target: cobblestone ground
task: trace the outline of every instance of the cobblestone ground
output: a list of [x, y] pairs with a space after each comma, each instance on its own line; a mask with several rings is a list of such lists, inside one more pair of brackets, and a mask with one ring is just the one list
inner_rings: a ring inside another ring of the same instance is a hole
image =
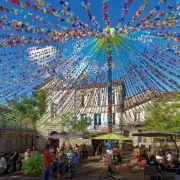
[[[90, 157], [88, 162], [89, 163], [83, 164], [83, 171], [84, 171], [83, 175], [80, 175], [80, 173], [78, 171], [75, 178], [72, 179], [76, 180], [104, 180], [106, 176], [106, 180], [111, 180], [114, 178], [107, 177], [107, 172], [107, 167], [105, 167], [101, 164], [99, 162], [99, 157]], [[135, 167], [135, 161], [132, 161], [132, 173], [127, 172], [129, 171], [124, 170], [123, 174], [121, 176], [119, 175], [115, 175], [113, 174], [116, 179], [125, 180], [143, 180], [144, 178], [144, 171], [143, 169], [139, 169], [136, 165]], [[20, 172], [16, 174], [11, 174], [6, 176], [0, 175], [0, 180], [43, 180], [43, 175], [42, 175], [38, 177], [26, 177], [21, 175]], [[166, 180], [174, 180], [174, 174], [170, 174], [172, 173], [168, 174]], [[64, 180], [69, 180], [72, 178], [68, 177], [64, 177]], [[57, 180], [59, 179], [54, 179], [50, 177], [50, 180]]]

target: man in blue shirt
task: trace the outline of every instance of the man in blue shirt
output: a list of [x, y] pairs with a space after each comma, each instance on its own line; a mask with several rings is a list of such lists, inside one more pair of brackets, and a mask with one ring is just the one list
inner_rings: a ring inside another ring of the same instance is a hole
[[72, 156], [71, 164], [73, 169], [72, 170], [72, 176], [75, 176], [78, 166], [80, 162], [80, 157], [77, 152], [75, 152], [73, 158]]
[[112, 155], [113, 148], [112, 145], [112, 141], [109, 141], [107, 144], [107, 153]]

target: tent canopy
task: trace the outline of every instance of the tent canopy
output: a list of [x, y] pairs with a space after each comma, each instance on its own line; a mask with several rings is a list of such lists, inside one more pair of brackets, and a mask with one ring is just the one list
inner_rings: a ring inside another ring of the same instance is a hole
[[176, 133], [169, 132], [165, 132], [161, 131], [151, 130], [152, 131], [148, 131], [140, 132], [132, 134], [132, 136], [137, 136], [152, 137], [159, 137], [166, 136], [164, 137], [171, 136], [180, 136], [180, 134]]
[[89, 136], [88, 135], [80, 134], [74, 134], [63, 131], [63, 132], [58, 133], [48, 136], [48, 138], [52, 139], [67, 138], [72, 138], [73, 137], [81, 139], [89, 139]]
[[107, 140], [105, 139], [110, 140], [119, 140], [124, 141], [122, 140], [127, 141], [133, 140], [131, 139], [133, 138], [129, 138], [122, 135], [112, 133], [108, 133], [110, 134], [107, 134], [99, 136], [93, 138], [91, 139], [102, 140]]
[[54, 139], [65, 138], [69, 138], [75, 136], [72, 134], [64, 131], [59, 133], [58, 133], [48, 136], [48, 138]]

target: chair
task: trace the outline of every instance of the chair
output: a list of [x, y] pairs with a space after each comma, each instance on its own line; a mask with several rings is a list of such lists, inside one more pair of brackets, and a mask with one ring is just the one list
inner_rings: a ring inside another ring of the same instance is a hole
[[156, 177], [158, 180], [158, 172], [156, 166], [145, 166], [144, 171], [144, 180], [146, 180], [147, 175], [148, 176], [152, 177]]

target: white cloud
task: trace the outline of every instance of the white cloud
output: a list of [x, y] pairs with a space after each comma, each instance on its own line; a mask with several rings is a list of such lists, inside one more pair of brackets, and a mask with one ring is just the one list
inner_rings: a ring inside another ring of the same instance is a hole
[[[46, 46], [48, 47], [41, 48], [35, 47], [27, 49], [27, 50], [29, 54], [29, 59], [33, 61], [39, 65], [41, 65], [41, 66], [46, 64], [54, 59], [57, 52], [56, 48], [55, 48], [52, 46]], [[32, 49], [34, 50], [29, 50]]]
[[[37, 64], [39, 69], [44, 69], [42, 68], [46, 67], [47, 63], [48, 63], [55, 59], [56, 58], [57, 50], [55, 47], [51, 46], [47, 46], [43, 48], [39, 47], [32, 47], [27, 49], [27, 51], [29, 55], [29, 59], [35, 63], [36, 64]], [[46, 78], [47, 78], [51, 76], [51, 74], [46, 71], [45, 70], [45, 74], [41, 77]]]

